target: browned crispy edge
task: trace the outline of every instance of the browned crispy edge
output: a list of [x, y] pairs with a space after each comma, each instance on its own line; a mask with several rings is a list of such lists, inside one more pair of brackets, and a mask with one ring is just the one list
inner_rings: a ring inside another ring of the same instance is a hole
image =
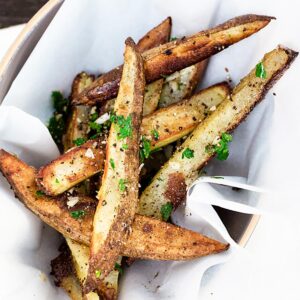
[[[90, 140], [80, 146], [75, 147], [68, 151], [63, 154], [46, 165], [40, 168], [37, 174], [36, 181], [41, 190], [50, 196], [56, 196], [56, 193], [54, 193], [48, 183], [51, 177], [53, 177], [52, 169], [55, 168], [55, 165], [63, 164], [66, 161], [72, 160], [76, 153], [84, 152], [89, 149], [92, 149], [93, 153], [94, 153], [95, 157], [92, 164], [86, 164], [87, 168], [81, 173], [74, 174], [73, 176], [68, 178], [74, 181], [82, 177], [82, 181], [101, 171], [104, 164], [105, 156], [104, 150], [102, 145], [99, 140]], [[94, 143], [97, 143], [96, 147], [93, 147]]]
[[[200, 32], [188, 38], [183, 38], [154, 48], [143, 53], [145, 60], [144, 64], [146, 81], [151, 82], [161, 77], [161, 75], [168, 75], [189, 66], [199, 62], [237, 42], [251, 35], [266, 26], [274, 17], [255, 15], [246, 15], [234, 18], [214, 28]], [[83, 91], [73, 102], [74, 105], [93, 105], [96, 103], [110, 99], [116, 96], [119, 86], [122, 70], [118, 67], [103, 75], [99, 78], [88, 88]], [[213, 34], [232, 27], [239, 26], [243, 24], [248, 24], [257, 21], [262, 23], [252, 32], [247, 32], [247, 29], [237, 40], [229, 38], [220, 42], [213, 40]]]
[[141, 38], [137, 44], [137, 47], [140, 52], [143, 52], [153, 48], [157, 46], [168, 42], [170, 38], [172, 24], [172, 20], [171, 17], [168, 17], [155, 27], [148, 32], [147, 32], [145, 36]]
[[71, 99], [73, 99], [77, 97], [80, 93], [79, 89], [80, 83], [82, 79], [82, 76], [87, 76], [91, 78], [93, 81], [95, 78], [95, 76], [90, 74], [88, 74], [85, 72], [80, 72], [80, 73], [76, 75], [73, 81], [71, 91]]
[[[86, 210], [85, 216], [81, 219], [76, 220], [71, 217], [64, 201], [57, 197], [42, 196], [37, 197], [35, 193], [37, 189], [35, 181], [35, 169], [29, 166], [13, 155], [1, 149], [0, 152], [0, 170], [12, 187], [18, 199], [29, 209], [46, 223], [67, 237], [88, 246], [90, 245], [92, 230], [92, 221], [95, 209], [94, 200], [86, 197], [84, 203]], [[165, 260], [186, 260], [202, 256], [203, 250], [201, 241], [205, 240], [202, 235], [174, 225], [168, 224], [162, 221], [139, 215], [135, 215], [131, 233], [128, 240], [124, 244], [122, 251], [123, 255], [130, 257]], [[211, 243], [217, 247], [213, 251], [226, 250], [229, 246], [210, 239], [206, 241]], [[186, 233], [188, 238], [181, 242], [178, 238], [179, 236], [184, 237]], [[74, 210], [82, 208], [82, 203], [77, 207], [71, 209]]]
[[[125, 43], [126, 47], [124, 57], [125, 63], [134, 64], [129, 67], [135, 69], [128, 72], [134, 72], [134, 82], [128, 83], [127, 74], [123, 73], [120, 85], [124, 85], [124, 94], [128, 84], [133, 84], [132, 104], [130, 109], [126, 108], [124, 101], [118, 107], [119, 97], [117, 100], [115, 106], [116, 113], [120, 115], [131, 116], [132, 122], [132, 136], [128, 142], [127, 140], [128, 148], [125, 153], [117, 150], [123, 153], [126, 178], [130, 178], [130, 186], [122, 196], [121, 202], [119, 204], [113, 222], [110, 226], [109, 232], [103, 244], [97, 246], [97, 241], [98, 233], [93, 230], [88, 274], [84, 289], [85, 293], [92, 291], [97, 285], [97, 283], [100, 279], [96, 277], [95, 270], [101, 270], [101, 278], [106, 277], [113, 268], [122, 248], [123, 243], [129, 237], [129, 229], [133, 221], [138, 201], [138, 188], [139, 176], [138, 172], [139, 162], [139, 133], [142, 116], [143, 100], [144, 94], [145, 82], [142, 57], [132, 39], [128, 38]], [[102, 179], [102, 183], [98, 197], [99, 201], [93, 223], [95, 228], [98, 221], [98, 213], [102, 208], [102, 204], [105, 198], [101, 191], [107, 189], [112, 184], [107, 179], [107, 175], [110, 163], [107, 158]], [[114, 142], [109, 135], [106, 152], [109, 153], [111, 148], [114, 148]], [[130, 56], [135, 56], [134, 61], [130, 63]], [[115, 173], [118, 172], [116, 167]], [[118, 97], [122, 96], [119, 93]]]

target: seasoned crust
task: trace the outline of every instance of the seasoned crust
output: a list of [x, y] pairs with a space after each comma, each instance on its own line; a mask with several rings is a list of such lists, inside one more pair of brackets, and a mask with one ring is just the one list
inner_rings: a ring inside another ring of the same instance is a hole
[[[71, 218], [65, 204], [62, 204], [58, 197], [40, 196], [36, 196], [37, 187], [35, 181], [35, 170], [14, 156], [3, 150], [0, 150], [0, 170], [9, 182], [19, 200], [46, 223], [67, 237], [85, 245], [90, 245], [92, 229], [92, 222], [95, 208], [93, 199], [85, 198], [84, 200], [87, 205], [88, 210], [83, 218], [76, 220]], [[152, 219], [144, 216], [136, 215], [134, 220], [128, 240], [123, 244], [122, 254], [129, 257], [150, 259], [173, 260], [186, 260], [201, 256], [202, 245], [199, 241], [203, 240], [203, 235], [169, 224], [166, 228], [164, 222]], [[211, 240], [211, 244], [216, 244], [218, 249], [226, 249], [227, 245]], [[181, 232], [176, 241], [166, 237], [176, 235], [176, 232]], [[193, 250], [193, 252], [187, 251], [182, 246]], [[196, 242], [198, 247], [192, 245]], [[151, 230], [145, 230], [145, 228], [151, 228]], [[148, 247], [144, 247], [146, 243]], [[143, 243], [143, 245], [138, 244]]]
[[[255, 33], [267, 25], [274, 17], [254, 15], [246, 15], [234, 18], [214, 28], [200, 32], [187, 38], [167, 43], [149, 50], [143, 53], [146, 82], [151, 82], [162, 77], [160, 75], [168, 75], [199, 62], [237, 42]], [[73, 102], [74, 106], [82, 104], [89, 105], [93, 105], [98, 102], [104, 101], [115, 97], [117, 93], [121, 76], [121, 70], [117, 68], [105, 74], [95, 81], [93, 85], [82, 92]]]

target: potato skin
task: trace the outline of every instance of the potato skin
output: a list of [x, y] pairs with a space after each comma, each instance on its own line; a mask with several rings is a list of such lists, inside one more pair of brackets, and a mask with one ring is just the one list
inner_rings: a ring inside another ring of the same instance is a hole
[[[200, 32], [189, 37], [167, 43], [149, 50], [143, 53], [145, 73], [147, 83], [157, 80], [163, 76], [168, 75], [204, 60], [209, 57], [221, 51], [231, 45], [257, 32], [267, 25], [274, 17], [255, 15], [246, 15], [234, 18], [220, 25], [208, 30]], [[105, 74], [100, 77], [88, 88], [81, 93], [77, 98], [71, 102], [75, 105], [93, 105], [114, 98], [117, 94], [123, 68], [119, 67]]]

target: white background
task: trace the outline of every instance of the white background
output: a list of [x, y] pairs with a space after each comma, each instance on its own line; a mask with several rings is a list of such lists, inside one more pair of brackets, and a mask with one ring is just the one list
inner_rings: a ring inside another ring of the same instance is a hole
[[[287, 203], [286, 209], [281, 213], [264, 215], [261, 219], [254, 234], [248, 244], [244, 254], [236, 257], [225, 265], [214, 267], [214, 272], [217, 268], [217, 275], [207, 281], [205, 276], [202, 283], [201, 299], [221, 299], [225, 300], [244, 299], [300, 299], [300, 289], [299, 285], [300, 273], [300, 220], [299, 216], [300, 208], [300, 197], [286, 189], [286, 198], [281, 200]], [[270, 15], [278, 16], [277, 26], [283, 27], [276, 32], [283, 31], [277, 41], [296, 50], [300, 51], [300, 5], [295, 1], [263, 1], [253, 11], [253, 1], [235, 1], [237, 6], [243, 6], [239, 10], [260, 13], [270, 10]], [[295, 126], [286, 129], [295, 132], [295, 140], [293, 146], [285, 141], [284, 131], [278, 138], [278, 146], [285, 150], [281, 155], [295, 156], [294, 171], [299, 167], [298, 148], [300, 138], [299, 119], [300, 110], [294, 112]], [[0, 31], [0, 56], [4, 54], [4, 49], [7, 48], [22, 27], [18, 27], [13, 29]], [[296, 76], [296, 68], [299, 75], [299, 61], [288, 75], [288, 79], [294, 82], [293, 93], [299, 98], [298, 86], [300, 78]], [[290, 178], [295, 187], [300, 178], [299, 174], [295, 171]], [[274, 170], [280, 174], [285, 170], [279, 165]], [[283, 119], [293, 117], [282, 111]], [[284, 95], [278, 95], [286, 101], [290, 99], [284, 99]], [[284, 174], [287, 178], [291, 174]], [[284, 91], [283, 87], [277, 90]], [[287, 163], [292, 162], [288, 158]], [[299, 104], [294, 107], [299, 108]]]

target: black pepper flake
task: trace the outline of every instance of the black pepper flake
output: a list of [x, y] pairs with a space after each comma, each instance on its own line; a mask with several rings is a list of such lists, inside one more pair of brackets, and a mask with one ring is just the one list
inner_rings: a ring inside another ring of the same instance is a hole
[[196, 117], [195, 116], [191, 119], [193, 119], [193, 121], [197, 121]]
[[173, 52], [169, 49], [167, 49], [164, 53], [164, 54], [169, 55], [173, 54], [171, 53]]
[[107, 204], [106, 200], [103, 200], [102, 202], [102, 206], [105, 206]]

